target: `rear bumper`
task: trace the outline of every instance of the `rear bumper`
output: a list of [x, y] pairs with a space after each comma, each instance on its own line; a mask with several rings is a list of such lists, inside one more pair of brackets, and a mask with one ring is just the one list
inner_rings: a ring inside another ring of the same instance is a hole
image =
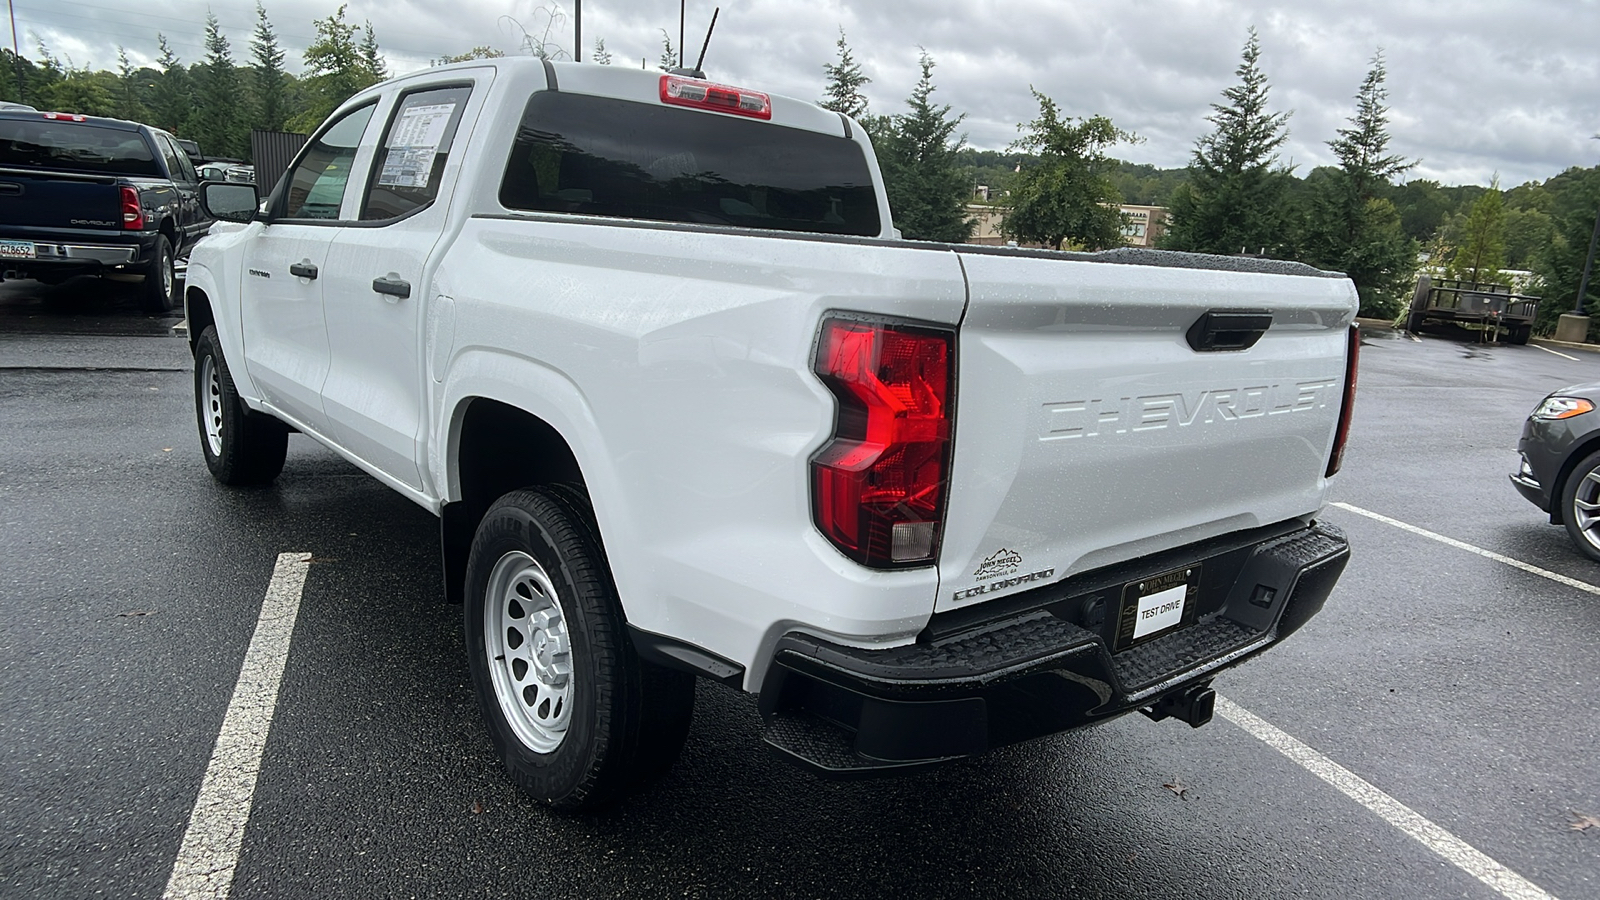
[[1340, 531], [1322, 523], [1239, 544], [1218, 542], [1195, 548], [1179, 566], [1197, 563], [1212, 574], [1203, 584], [1198, 622], [1113, 655], [1104, 621], [1107, 598], [1120, 598], [1122, 584], [1172, 569], [1174, 555], [1082, 576], [1035, 591], [1030, 601], [1010, 602], [990, 619], [960, 621], [956, 630], [927, 634], [914, 645], [882, 650], [856, 649], [795, 632], [780, 640], [760, 700], [768, 744], [783, 757], [826, 776], [849, 777], [919, 767], [980, 753], [995, 747], [1103, 721], [1137, 709], [1148, 710], [1206, 684], [1212, 676], [1286, 638], [1320, 610], [1349, 559], [1348, 545]]
[[0, 239], [11, 241], [25, 241], [33, 244], [35, 256], [22, 258], [0, 256], [0, 269], [17, 277], [26, 277], [38, 273], [75, 271], [93, 271], [141, 263], [150, 258], [158, 232], [127, 232], [122, 240], [104, 240], [101, 235], [69, 233], [5, 233], [16, 229], [0, 230]]

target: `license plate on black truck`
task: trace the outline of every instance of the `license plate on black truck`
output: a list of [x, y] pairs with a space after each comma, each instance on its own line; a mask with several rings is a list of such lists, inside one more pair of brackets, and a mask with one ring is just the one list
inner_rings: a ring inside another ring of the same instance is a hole
[[1120, 651], [1192, 623], [1198, 614], [1198, 598], [1201, 568], [1198, 564], [1125, 584], [1122, 594], [1122, 603], [1113, 650]]

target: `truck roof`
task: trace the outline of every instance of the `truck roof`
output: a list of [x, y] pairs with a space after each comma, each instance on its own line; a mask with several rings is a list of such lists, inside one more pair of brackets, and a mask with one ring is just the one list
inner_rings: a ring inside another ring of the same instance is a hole
[[73, 113], [15, 109], [0, 109], [0, 119], [11, 120], [39, 120], [53, 117], [67, 121], [125, 131], [134, 131], [152, 127], [140, 123], [113, 118], [94, 116], [80, 116]]
[[[553, 78], [555, 90], [610, 97], [654, 104], [659, 103], [661, 78], [669, 74], [659, 69], [633, 69], [627, 66], [569, 62], [554, 62], [531, 57], [504, 57], [469, 61], [431, 68], [403, 76], [362, 92], [361, 96], [394, 85], [422, 79], [435, 80], [441, 72], [488, 67], [521, 77], [540, 69]], [[837, 136], [849, 136], [860, 127], [841, 114], [826, 110], [812, 102], [766, 91], [758, 85], [745, 83], [732, 86], [765, 94], [771, 99], [772, 111], [771, 124], [804, 129]], [[716, 84], [729, 84], [709, 73], [704, 80]], [[727, 115], [720, 112], [700, 111], [708, 115]]]

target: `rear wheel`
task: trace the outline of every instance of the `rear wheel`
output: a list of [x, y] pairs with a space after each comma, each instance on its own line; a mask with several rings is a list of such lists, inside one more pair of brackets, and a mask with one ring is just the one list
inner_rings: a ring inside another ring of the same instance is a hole
[[207, 468], [218, 482], [234, 486], [265, 484], [271, 482], [281, 471], [286, 459], [288, 427], [269, 415], [251, 413], [239, 397], [225, 361], [215, 327], [207, 326], [196, 343], [195, 362], [195, 393], [197, 422]]
[[1600, 451], [1583, 458], [1572, 471], [1564, 484], [1560, 500], [1562, 516], [1570, 537], [1578, 548], [1593, 559], [1600, 560]]
[[1526, 345], [1531, 337], [1531, 324], [1512, 325], [1508, 330], [1507, 339], [1508, 343], [1519, 345]]
[[175, 263], [171, 241], [164, 235], [158, 235], [155, 248], [144, 273], [141, 302], [145, 312], [152, 314], [160, 314], [172, 311], [178, 304]]
[[665, 773], [679, 753], [692, 718], [694, 676], [643, 662], [633, 649], [592, 516], [580, 492], [555, 486], [512, 491], [492, 505], [477, 529], [467, 565], [464, 619], [469, 667], [492, 742], [513, 780], [533, 798], [563, 811], [591, 810], [621, 798], [627, 791]]

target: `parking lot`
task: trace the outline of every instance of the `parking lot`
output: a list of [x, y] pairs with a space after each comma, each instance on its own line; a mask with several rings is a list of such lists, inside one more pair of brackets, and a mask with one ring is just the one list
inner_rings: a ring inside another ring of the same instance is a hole
[[1326, 518], [1349, 533], [1354, 558], [1324, 612], [1280, 648], [1218, 679], [1219, 718], [1202, 729], [1135, 716], [896, 780], [834, 783], [815, 780], [763, 751], [753, 697], [703, 683], [685, 755], [663, 784], [599, 817], [557, 817], [523, 798], [504, 777], [478, 716], [463, 657], [459, 608], [443, 603], [434, 518], [302, 436], [292, 437], [285, 474], [268, 490], [225, 490], [207, 476], [194, 426], [187, 345], [170, 330], [177, 320], [143, 317], [121, 289], [75, 281], [51, 290], [17, 281], [0, 285], [0, 659], [0, 897], [161, 897], [175, 868], [280, 553], [311, 554], [294, 624], [253, 793], [225, 814], [243, 829], [232, 880], [211, 896], [270, 897], [1565, 897], [1600, 897], [1599, 569], [1508, 484], [1522, 420], [1550, 389], [1600, 378], [1600, 354], [1408, 337], [1375, 328], [1364, 346], [1354, 436]]

